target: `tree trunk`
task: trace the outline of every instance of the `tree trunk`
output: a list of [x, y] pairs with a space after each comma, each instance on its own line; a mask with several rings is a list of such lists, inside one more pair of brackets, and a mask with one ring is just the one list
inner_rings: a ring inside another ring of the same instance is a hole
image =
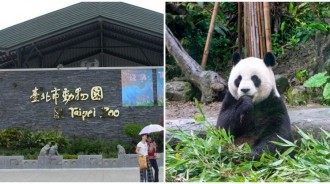
[[201, 102], [205, 103], [209, 103], [214, 101], [218, 97], [220, 92], [225, 92], [228, 83], [215, 72], [211, 71], [204, 71], [200, 65], [187, 53], [173, 34], [170, 29], [166, 25], [166, 46], [169, 53], [173, 56], [175, 60], [177, 65], [178, 65], [185, 76], [190, 83], [198, 88], [202, 92]]
[[204, 51], [203, 54], [202, 61], [201, 65], [202, 69], [205, 69], [205, 67], [207, 60], [209, 52], [209, 48], [211, 41], [214, 28], [215, 23], [218, 10], [219, 6], [219, 2], [215, 2], [215, 3], [211, 19], [210, 24], [210, 25], [207, 38]]

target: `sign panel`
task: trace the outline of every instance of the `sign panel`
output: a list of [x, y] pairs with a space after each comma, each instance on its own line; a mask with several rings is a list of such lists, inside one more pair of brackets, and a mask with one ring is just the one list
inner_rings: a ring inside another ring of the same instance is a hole
[[122, 70], [121, 72], [122, 86], [122, 105], [125, 106], [153, 106], [154, 104], [153, 88], [152, 71], [151, 69], [146, 69], [144, 70]]

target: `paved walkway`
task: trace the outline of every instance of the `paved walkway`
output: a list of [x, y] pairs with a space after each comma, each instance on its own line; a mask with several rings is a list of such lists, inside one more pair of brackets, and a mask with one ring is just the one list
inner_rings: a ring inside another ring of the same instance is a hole
[[[0, 182], [61, 182], [139, 182], [139, 172], [138, 168], [96, 168], [94, 169], [0, 169]], [[159, 167], [159, 180], [164, 182], [164, 167]]]
[[[288, 111], [290, 118], [291, 124], [293, 127], [296, 126], [303, 129], [305, 131], [307, 130], [316, 133], [320, 132], [319, 127], [325, 130], [330, 131], [330, 107], [313, 108], [309, 108], [303, 107], [301, 108], [289, 108]], [[180, 118], [182, 119], [172, 119], [174, 120], [167, 119], [165, 123], [167, 128], [175, 130], [179, 129], [190, 132], [192, 130], [196, 131], [205, 130], [204, 124], [196, 122], [193, 118], [186, 119]], [[211, 126], [215, 126], [217, 121], [217, 117], [206, 117]], [[169, 135], [168, 131], [166, 135]], [[315, 131], [311, 130], [315, 129]]]

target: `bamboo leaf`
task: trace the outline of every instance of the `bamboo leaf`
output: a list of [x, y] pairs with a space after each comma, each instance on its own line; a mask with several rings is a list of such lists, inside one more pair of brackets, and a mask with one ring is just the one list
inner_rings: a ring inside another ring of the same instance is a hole
[[280, 165], [283, 161], [283, 159], [279, 160], [268, 165], [271, 166], [276, 166]]
[[330, 138], [330, 133], [326, 131], [321, 128], [320, 128], [323, 133], [328, 137], [326, 138]]
[[194, 98], [195, 102], [195, 104], [199, 110], [202, 115], [204, 119], [206, 119], [205, 116], [205, 115], [197, 99], [198, 98]]
[[252, 164], [251, 163], [247, 163], [249, 164], [245, 164], [242, 168], [241, 166], [237, 171], [236, 169], [236, 173], [240, 173], [245, 172], [251, 169], [252, 168]]
[[200, 115], [196, 115], [195, 117], [194, 115], [194, 120], [197, 122], [205, 122], [206, 121], [205, 117], [204, 117]]
[[283, 32], [285, 28], [286, 22], [284, 20], [281, 24], [280, 30]]
[[312, 139], [300, 129], [297, 127], [296, 127], [298, 130], [299, 135], [301, 135], [304, 139], [308, 140]]
[[285, 152], [281, 154], [282, 156], [286, 156], [293, 152], [295, 148], [296, 147], [291, 147], [289, 148], [288, 148]]

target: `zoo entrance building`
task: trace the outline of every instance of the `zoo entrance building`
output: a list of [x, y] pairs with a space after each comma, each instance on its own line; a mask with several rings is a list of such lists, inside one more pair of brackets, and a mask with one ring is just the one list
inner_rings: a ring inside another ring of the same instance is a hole
[[164, 88], [163, 33], [163, 14], [120, 2], [82, 2], [38, 17], [2, 30], [0, 32], [0, 130], [11, 128], [23, 128], [36, 131], [41, 130], [49, 130], [60, 131], [63, 135], [110, 140], [128, 140], [123, 131], [124, 125], [140, 123], [142, 124], [159, 123], [163, 117]]

